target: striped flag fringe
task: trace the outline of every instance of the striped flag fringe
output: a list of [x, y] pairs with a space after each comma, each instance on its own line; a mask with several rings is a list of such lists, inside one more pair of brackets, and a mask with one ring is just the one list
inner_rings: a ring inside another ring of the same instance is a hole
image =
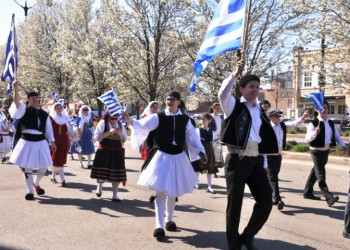
[[198, 54], [195, 61], [193, 68], [195, 71], [195, 79], [192, 79], [190, 90], [195, 90], [195, 82], [198, 77], [212, 59], [214, 57], [229, 51], [237, 50], [240, 48], [244, 29], [246, 2], [245, 0], [221, 0], [216, 10]]
[[6, 54], [5, 61], [4, 69], [1, 76], [1, 81], [5, 81], [8, 79], [10, 80], [6, 92], [6, 94], [10, 94], [12, 91], [12, 85], [16, 76], [16, 74], [18, 66], [18, 47], [16, 34], [14, 18], [14, 14], [12, 17], [12, 21], [10, 33], [8, 39], [6, 50]]
[[113, 89], [98, 97], [99, 101], [100, 100], [104, 103], [108, 110], [110, 114], [110, 115], [117, 116], [120, 121], [122, 121], [122, 113], [124, 110], [122, 106], [120, 104]]
[[323, 108], [324, 96], [324, 92], [312, 92], [308, 94], [305, 97], [311, 100], [314, 104], [317, 109], [321, 112]]

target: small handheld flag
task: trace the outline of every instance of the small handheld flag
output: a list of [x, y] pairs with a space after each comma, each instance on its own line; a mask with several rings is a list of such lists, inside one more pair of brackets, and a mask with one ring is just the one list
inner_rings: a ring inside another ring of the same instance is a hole
[[[244, 29], [245, 12], [246, 2], [245, 0], [222, 0], [216, 10], [198, 54], [193, 67], [196, 73], [195, 76], [197, 78], [211, 60], [216, 56], [224, 53], [228, 51], [238, 50], [240, 48]], [[195, 79], [192, 79], [191, 86], [191, 93], [195, 88]]]
[[6, 93], [6, 94], [10, 94], [12, 91], [12, 85], [15, 79], [18, 66], [18, 47], [16, 34], [15, 27], [14, 15], [13, 13], [12, 20], [12, 21], [10, 33], [8, 39], [6, 50], [5, 64], [4, 69], [1, 76], [1, 81], [6, 81], [6, 79], [9, 79], [10, 81], [7, 88]]
[[110, 114], [114, 116], [116, 115], [121, 122], [122, 118], [123, 107], [120, 104], [115, 94], [113, 89], [98, 97], [99, 101], [100, 100], [105, 104]]
[[55, 103], [58, 102], [59, 102], [60, 99], [59, 98], [58, 94], [56, 92], [52, 92], [52, 94], [51, 95]]
[[308, 94], [305, 97], [311, 100], [314, 104], [316, 108], [320, 111], [322, 111], [323, 107], [324, 97], [324, 92], [312, 92]]
[[6, 119], [6, 117], [4, 113], [2, 112], [0, 112], [0, 124], [2, 124]]

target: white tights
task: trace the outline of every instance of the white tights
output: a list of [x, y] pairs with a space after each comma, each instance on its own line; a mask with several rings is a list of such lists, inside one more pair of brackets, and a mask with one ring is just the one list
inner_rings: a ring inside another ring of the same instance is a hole
[[[112, 199], [119, 199], [118, 196], [118, 190], [120, 182], [112, 182], [112, 187], [113, 195]], [[100, 193], [102, 193], [102, 189], [103, 183], [106, 181], [101, 180], [97, 180], [97, 186], [96, 193], [102, 194]]]
[[23, 173], [24, 172], [27, 189], [28, 192], [34, 194], [34, 191], [33, 184], [36, 186], [40, 186], [40, 181], [45, 174], [47, 170], [47, 168], [38, 168], [36, 176], [35, 181], [33, 181], [33, 175], [32, 177], [33, 169], [29, 168], [22, 168]]
[[60, 176], [62, 182], [66, 181], [65, 180], [64, 172], [64, 168], [62, 167], [54, 167], [53, 165], [52, 170], [52, 179], [55, 179], [56, 175], [57, 172]]
[[[92, 165], [91, 162], [92, 154], [88, 154], [90, 155], [87, 155], [88, 161], [88, 165], [87, 163], [88, 167], [90, 165]], [[82, 154], [78, 154], [79, 161], [81, 165], [83, 164], [82, 160], [83, 156]]]
[[[164, 213], [166, 217], [165, 219], [166, 221], [167, 222], [173, 221], [173, 214], [175, 209], [176, 201], [176, 197], [168, 196], [164, 195], [166, 194], [162, 192], [157, 192], [156, 194], [155, 207], [156, 219], [156, 223], [155, 228], [164, 228]], [[166, 210], [166, 215], [165, 213]]]

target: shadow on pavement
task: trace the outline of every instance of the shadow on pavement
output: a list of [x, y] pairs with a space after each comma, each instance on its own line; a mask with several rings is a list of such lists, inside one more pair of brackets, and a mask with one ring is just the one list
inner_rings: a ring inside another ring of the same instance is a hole
[[176, 239], [180, 240], [189, 245], [197, 248], [216, 249], [228, 249], [227, 245], [226, 244], [226, 232], [202, 231], [185, 228], [178, 227], [179, 232], [180, 231], [188, 231], [194, 233], [194, 234], [195, 235], [182, 237], [170, 236], [167, 237], [171, 243], [171, 239]]
[[289, 242], [285, 242], [278, 240], [274, 240], [260, 239], [256, 238], [255, 243], [258, 249], [261, 250], [281, 249], [286, 250], [316, 250], [316, 248], [306, 245], [303, 246], [295, 244]]
[[113, 213], [106, 213], [104, 207], [117, 212], [137, 217], [154, 217], [154, 211], [150, 210], [148, 203], [149, 202], [137, 200], [124, 200], [120, 203], [112, 202], [110, 198], [92, 198], [88, 200], [73, 198], [59, 198], [47, 196], [43, 195], [45, 196], [36, 197], [36, 199], [39, 203], [44, 205], [67, 206], [75, 206], [79, 209], [83, 210], [90, 211], [103, 215], [109, 216], [114, 218], [121, 217]]
[[[288, 209], [280, 212], [284, 214], [294, 216], [298, 214], [313, 214], [330, 217], [335, 219], [342, 220], [344, 219], [344, 208], [342, 209], [336, 207], [328, 208], [325, 201], [323, 201], [325, 204], [325, 208], [313, 208], [309, 207], [297, 206], [286, 204], [284, 207]], [[334, 211], [334, 208], [338, 209]], [[319, 201], [314, 201], [317, 202], [321, 202]]]

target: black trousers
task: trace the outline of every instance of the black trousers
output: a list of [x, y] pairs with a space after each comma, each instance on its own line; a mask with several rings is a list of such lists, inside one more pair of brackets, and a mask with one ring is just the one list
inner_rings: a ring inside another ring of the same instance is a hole
[[252, 214], [247, 226], [244, 230], [241, 237], [249, 241], [254, 237], [266, 222], [270, 214], [272, 207], [272, 200], [271, 189], [263, 165], [263, 156], [251, 157], [243, 157], [241, 160], [237, 154], [227, 154], [225, 161], [225, 172], [228, 196], [226, 215], [226, 235], [229, 249], [235, 249], [239, 247], [240, 243], [240, 237], [238, 232], [244, 192], [245, 184], [249, 186], [252, 195], [256, 202], [254, 206]]
[[266, 157], [268, 158], [267, 159], [269, 171], [268, 179], [270, 183], [270, 186], [272, 190], [272, 194], [273, 202], [277, 202], [281, 200], [279, 189], [279, 180], [278, 175], [280, 171], [282, 159], [282, 156], [280, 155], [270, 155]]
[[333, 195], [333, 194], [329, 192], [328, 187], [326, 183], [326, 173], [325, 164], [326, 166], [328, 160], [329, 150], [325, 151], [316, 150], [312, 150], [311, 152], [311, 156], [314, 164], [314, 167], [312, 168], [304, 189], [304, 194], [313, 194], [313, 187], [317, 180], [319, 187], [326, 200], [332, 199]]
[[[350, 233], [350, 182], [349, 184], [348, 197], [347, 202], [345, 206], [344, 225], [344, 231], [348, 233]], [[348, 173], [350, 174], [350, 172]], [[348, 176], [350, 177], [350, 175]]]

